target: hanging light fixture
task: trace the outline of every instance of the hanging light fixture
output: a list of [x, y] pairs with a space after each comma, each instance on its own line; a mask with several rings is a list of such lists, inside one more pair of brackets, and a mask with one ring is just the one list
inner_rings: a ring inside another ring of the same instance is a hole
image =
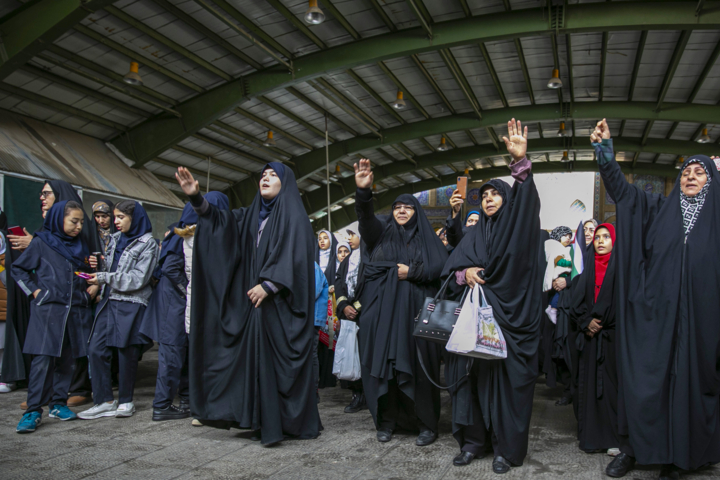
[[562, 81], [559, 77], [559, 70], [557, 69], [553, 69], [552, 76], [550, 80], [548, 82], [547, 87], [553, 89], [558, 89], [562, 87], [563, 85]]
[[323, 11], [319, 8], [317, 0], [309, 0], [309, 7], [305, 14], [304, 18], [306, 23], [313, 25], [317, 25], [322, 23], [325, 19], [325, 15]]
[[567, 150], [566, 152], [565, 150], [563, 153], [563, 155], [560, 161], [564, 163], [570, 162], [570, 161]]
[[702, 134], [697, 140], [698, 143], [711, 143], [711, 138], [709, 137], [707, 128], [706, 128], [702, 130]]
[[465, 168], [464, 171], [463, 175], [469, 179], [467, 180], [471, 180], [472, 179], [469, 168]]
[[128, 84], [135, 86], [143, 86], [143, 81], [139, 73], [139, 64], [136, 62], [131, 62], [129, 72], [124, 76], [123, 81]]
[[406, 109], [407, 105], [404, 99], [403, 98], [403, 94], [402, 90], [397, 92], [397, 97], [395, 101], [391, 103], [391, 105], [394, 109], [398, 110], [402, 110]]
[[341, 179], [342, 178], [340, 166], [339, 164], [336, 164], [334, 173], [330, 176], [330, 179], [334, 181], [337, 181]]
[[565, 127], [565, 122], [561, 122], [560, 127], [557, 134], [558, 137], [568, 137], [569, 135]]
[[446, 151], [450, 150], [451, 147], [447, 144], [446, 139], [444, 136], [441, 138], [441, 142], [440, 144], [437, 148], [438, 151]]
[[276, 143], [273, 137], [273, 131], [269, 130], [267, 134], [267, 137], [263, 144], [266, 147], [273, 147], [277, 144]]
[[373, 182], [372, 189], [375, 192], [377, 192], [377, 185], [374, 183]]
[[685, 158], [681, 156], [675, 166], [675, 168], [679, 170], [680, 168], [681, 170], [682, 166], [684, 163]]

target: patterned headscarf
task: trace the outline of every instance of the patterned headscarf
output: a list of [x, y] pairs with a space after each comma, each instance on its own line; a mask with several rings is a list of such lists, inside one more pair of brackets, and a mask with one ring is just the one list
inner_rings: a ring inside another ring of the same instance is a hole
[[681, 208], [683, 219], [683, 223], [686, 237], [690, 233], [696, 222], [702, 208], [705, 202], [711, 181], [711, 176], [703, 162], [698, 160], [692, 160], [684, 167], [697, 163], [704, 169], [707, 177], [707, 181], [698, 194], [693, 197], [686, 196], [681, 189], [680, 196]]
[[550, 237], [554, 240], [560, 242], [563, 236], [569, 235], [572, 239], [572, 231], [569, 227], [565, 226], [558, 226], [550, 232]]

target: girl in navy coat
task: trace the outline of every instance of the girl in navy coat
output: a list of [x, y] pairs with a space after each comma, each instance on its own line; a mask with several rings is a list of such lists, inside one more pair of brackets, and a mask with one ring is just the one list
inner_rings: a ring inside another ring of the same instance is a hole
[[[150, 342], [140, 331], [141, 322], [152, 291], [150, 281], [157, 262], [158, 246], [152, 236], [152, 226], [142, 204], [126, 199], [115, 206], [115, 224], [119, 231], [113, 234], [106, 250], [106, 264], [110, 266], [109, 272], [99, 271], [86, 281], [92, 285], [101, 285], [103, 300], [98, 306], [89, 346], [89, 353], [94, 407], [79, 413], [78, 417], [86, 420], [104, 417], [128, 417], [134, 414], [133, 394], [139, 358], [143, 347]], [[111, 379], [111, 347], [117, 348], [119, 365], [119, 400], [114, 400]]]
[[41, 421], [42, 405], [49, 404], [50, 417], [62, 420], [72, 420], [78, 417], [66, 405], [73, 373], [74, 359], [86, 356], [86, 351], [92, 320], [90, 295], [86, 292], [87, 286], [86, 281], [75, 274], [78, 269], [88, 270], [89, 248], [80, 235], [83, 229], [84, 213], [80, 204], [74, 201], [63, 201], [54, 204], [46, 215], [42, 231], [37, 233], [37, 241], [33, 241], [13, 265], [12, 272], [17, 283], [26, 295], [33, 297], [30, 310], [30, 319], [23, 352], [34, 356], [31, 366], [28, 385], [27, 409], [16, 429], [18, 433], [32, 433]]

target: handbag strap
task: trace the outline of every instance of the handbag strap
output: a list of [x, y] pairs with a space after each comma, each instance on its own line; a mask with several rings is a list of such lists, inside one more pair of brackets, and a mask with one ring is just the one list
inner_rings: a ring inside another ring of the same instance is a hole
[[483, 301], [481, 306], [482, 308], [487, 307], [489, 307], [489, 303], [487, 301], [486, 297], [484, 293], [484, 290], [480, 284], [476, 285], [479, 287], [480, 294], [482, 295], [482, 299]]
[[435, 382], [429, 374], [424, 364], [422, 356], [420, 350], [416, 345], [416, 350], [418, 355], [418, 359], [421, 367], [426, 376], [431, 383], [436, 387], [443, 390], [448, 390], [455, 387], [461, 383], [465, 378], [469, 376], [471, 368], [473, 363], [473, 359], [471, 357], [466, 367], [466, 373], [459, 379], [453, 384], [448, 386], [442, 386]]

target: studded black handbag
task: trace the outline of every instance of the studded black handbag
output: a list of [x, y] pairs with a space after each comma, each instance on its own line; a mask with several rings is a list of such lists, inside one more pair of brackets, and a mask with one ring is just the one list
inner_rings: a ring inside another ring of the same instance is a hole
[[423, 306], [415, 320], [414, 336], [420, 338], [437, 343], [447, 344], [462, 307], [465, 297], [468, 293], [469, 289], [466, 287], [461, 298], [457, 301], [442, 299], [445, 295], [447, 289], [451, 280], [454, 280], [455, 274], [452, 272], [434, 297], [430, 297], [426, 298]]

